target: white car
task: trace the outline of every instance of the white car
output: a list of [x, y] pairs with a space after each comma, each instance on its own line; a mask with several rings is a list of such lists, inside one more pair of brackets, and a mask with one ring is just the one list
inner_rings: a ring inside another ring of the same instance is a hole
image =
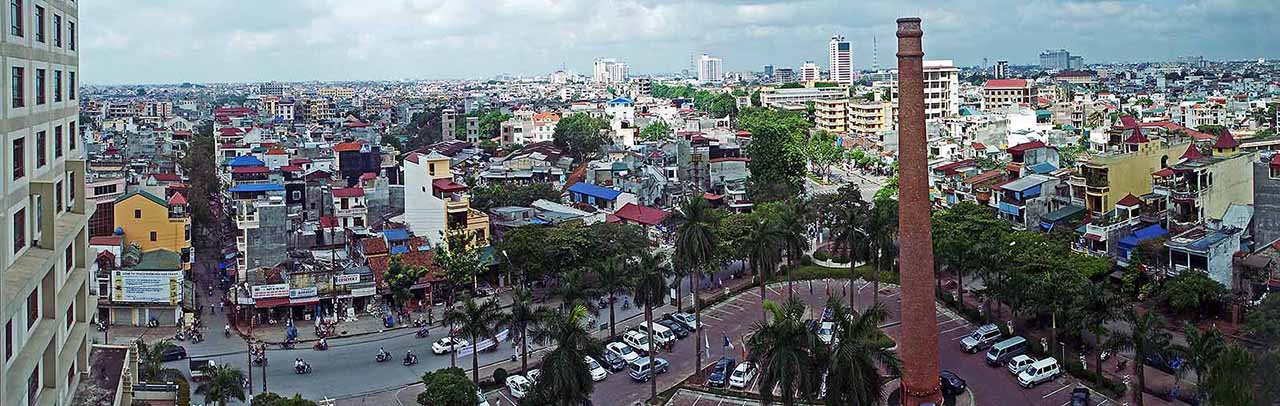
[[682, 324], [690, 330], [692, 331], [696, 331], [698, 327], [696, 317], [692, 314], [685, 312], [681, 312], [679, 313], [673, 313], [668, 315], [669, 318], [678, 322]]
[[736, 367], [730, 376], [729, 385], [732, 388], [743, 389], [754, 379], [758, 371], [758, 370], [755, 364], [751, 362], [743, 362]]
[[477, 406], [491, 406], [490, 404], [485, 397], [483, 393], [479, 390], [478, 389], [476, 394], [479, 402]]
[[531, 382], [523, 376], [518, 374], [516, 375], [507, 376], [506, 384], [511, 396], [517, 398], [517, 399], [524, 398], [531, 389]]
[[816, 333], [818, 337], [823, 343], [828, 345], [832, 344], [834, 333], [834, 322], [822, 322]]
[[646, 354], [651, 351], [649, 337], [645, 334], [641, 332], [633, 330], [631, 330], [624, 333], [622, 341], [633, 348], [638, 352], [642, 354]]
[[626, 362], [629, 363], [639, 358], [639, 354], [626, 344], [619, 342], [613, 342], [606, 345], [606, 350], [621, 358]]
[[597, 382], [604, 380], [607, 376], [607, 371], [595, 360], [589, 356], [584, 356], [584, 362], [591, 375], [592, 381]]
[[541, 373], [540, 369], [531, 369], [525, 374], [530, 382], [532, 384], [536, 384], [540, 377]]
[[451, 337], [444, 337], [432, 344], [432, 350], [435, 355], [442, 355], [457, 350], [468, 345], [468, 341], [464, 339]]

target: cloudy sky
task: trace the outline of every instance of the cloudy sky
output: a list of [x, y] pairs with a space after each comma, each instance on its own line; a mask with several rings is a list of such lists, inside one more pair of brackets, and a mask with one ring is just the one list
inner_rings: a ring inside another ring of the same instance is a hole
[[589, 72], [593, 57], [615, 57], [630, 63], [632, 73], [674, 72], [688, 67], [691, 55], [704, 52], [723, 57], [726, 71], [759, 70], [766, 64], [797, 67], [808, 59], [825, 66], [827, 39], [836, 32], [853, 41], [856, 68], [872, 67], [872, 41], [877, 40], [880, 66], [894, 65], [894, 18], [915, 14], [924, 17], [926, 59], [952, 59], [965, 66], [1004, 58], [1015, 64], [1037, 63], [1036, 54], [1047, 48], [1065, 48], [1092, 61], [1168, 60], [1178, 55], [1202, 55], [1214, 59], [1280, 58], [1280, 0], [929, 0], [908, 2], [891, 0], [160, 0], [99, 0], [81, 2], [82, 42], [81, 68], [86, 82], [96, 84], [433, 78], [484, 78], [503, 73], [541, 76], [562, 66], [574, 72]]

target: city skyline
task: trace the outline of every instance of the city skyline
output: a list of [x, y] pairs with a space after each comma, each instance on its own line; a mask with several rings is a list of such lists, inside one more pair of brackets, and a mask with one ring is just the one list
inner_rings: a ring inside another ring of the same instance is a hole
[[[553, 2], [513, 1], [500, 7], [464, 2], [395, 1], [366, 3], [302, 0], [249, 4], [241, 2], [154, 3], [138, 0], [107, 3], [89, 2], [82, 11], [86, 18], [107, 23], [85, 25], [86, 58], [84, 82], [93, 84], [482, 78], [503, 74], [544, 76], [562, 67], [588, 75], [595, 57], [612, 57], [627, 61], [633, 74], [677, 72], [688, 67], [689, 56], [708, 52], [724, 59], [724, 71], [758, 71], [765, 65], [799, 67], [805, 60], [825, 61], [830, 35], [843, 35], [852, 43], [855, 69], [871, 68], [873, 36], [883, 42], [892, 38], [894, 16], [921, 14], [934, 36], [925, 45], [926, 59], [951, 59], [967, 67], [1002, 58], [1015, 65], [1034, 64], [1040, 50], [1064, 48], [1085, 57], [1086, 62], [1171, 60], [1183, 54], [1202, 55], [1209, 59], [1254, 59], [1280, 56], [1280, 44], [1263, 40], [1280, 34], [1280, 28], [1264, 22], [1280, 20], [1280, 3], [1210, 0], [1185, 3], [1159, 0], [1129, 1], [1040, 1], [1008, 7], [997, 1], [975, 1], [960, 9], [939, 1], [927, 1], [907, 6], [877, 1], [850, 4], [827, 0], [792, 2], [758, 0], [749, 2], [630, 0], [602, 4], [575, 0]], [[892, 50], [880, 49], [880, 59], [892, 58]]]

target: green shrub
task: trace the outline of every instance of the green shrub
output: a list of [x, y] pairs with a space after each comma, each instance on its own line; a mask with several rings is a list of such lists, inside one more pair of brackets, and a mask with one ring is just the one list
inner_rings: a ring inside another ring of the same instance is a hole
[[[1076, 361], [1066, 362], [1066, 369], [1068, 373], [1085, 383], [1094, 384], [1098, 378], [1098, 371], [1085, 368], [1080, 362]], [[1098, 389], [1104, 392], [1111, 397], [1118, 397], [1124, 394], [1126, 389], [1125, 385], [1121, 382], [1109, 378], [1104, 375], [1102, 381], [1102, 387]]]
[[802, 266], [808, 266], [813, 264], [813, 258], [810, 256], [806, 254], [801, 257], [799, 263]]
[[845, 255], [841, 254], [836, 256], [832, 259], [834, 262], [842, 264], [849, 263], [850, 261], [849, 257]]
[[504, 382], [509, 375], [508, 371], [503, 368], [499, 367], [494, 370], [492, 375], [495, 382]]
[[816, 251], [813, 255], [813, 259], [815, 259], [821, 261], [826, 261], [830, 259], [830, 255], [827, 252], [823, 251]]

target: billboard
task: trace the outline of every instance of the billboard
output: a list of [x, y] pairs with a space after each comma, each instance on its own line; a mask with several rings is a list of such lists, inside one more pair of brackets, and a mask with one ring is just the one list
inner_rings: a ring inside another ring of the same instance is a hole
[[163, 303], [174, 305], [182, 301], [183, 275], [182, 271], [113, 271], [111, 282], [111, 300], [115, 302]]
[[263, 285], [254, 285], [251, 289], [251, 297], [254, 299], [259, 299], [279, 297], [288, 297], [289, 295], [290, 289], [288, 284], [265, 284]]

